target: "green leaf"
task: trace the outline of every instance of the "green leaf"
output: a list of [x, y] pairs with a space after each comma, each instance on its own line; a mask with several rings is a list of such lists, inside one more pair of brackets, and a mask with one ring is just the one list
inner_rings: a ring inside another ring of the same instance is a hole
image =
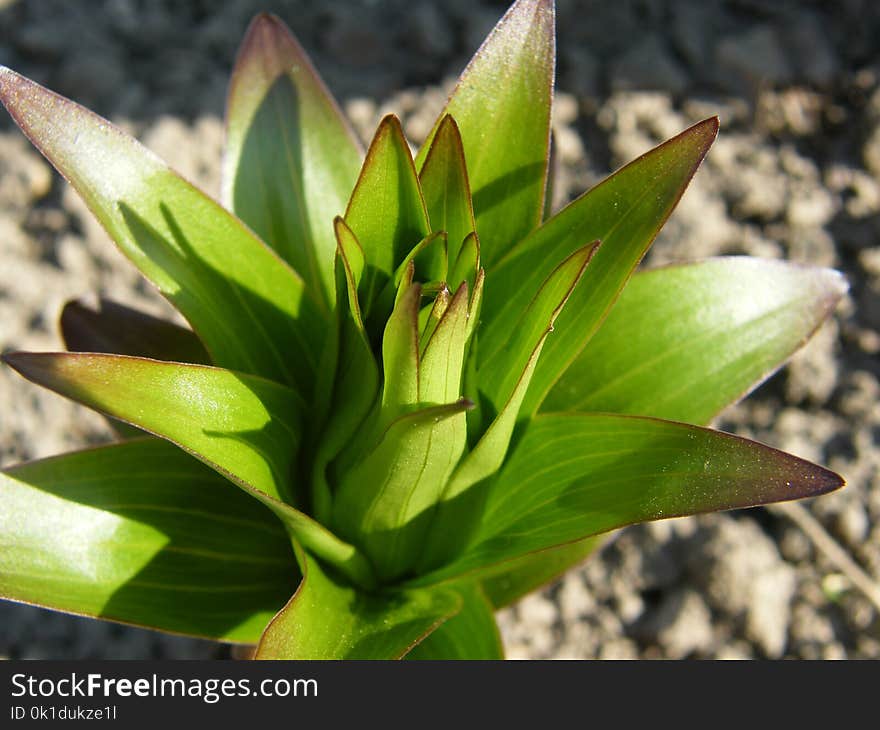
[[425, 348], [430, 341], [448, 307], [452, 297], [451, 293], [447, 287], [443, 287], [436, 295], [430, 307], [425, 307], [420, 311], [419, 316], [420, 343], [419, 346], [420, 356], [424, 355]]
[[[552, 273], [532, 302], [505, 346], [477, 374], [481, 395], [497, 414], [472, 449], [460, 462], [443, 490], [440, 504], [433, 520], [427, 543], [419, 563], [425, 569], [441, 564], [456, 554], [467, 541], [480, 519], [480, 510], [468, 498], [458, 499], [461, 495], [496, 472], [502, 465], [517, 422], [521, 404], [547, 338], [553, 329], [553, 324], [584, 272], [598, 245], [593, 243], [574, 253]], [[483, 343], [481, 339], [477, 355], [481, 354]]]
[[[557, 262], [590, 240], [602, 240], [601, 246], [557, 326], [565, 335], [548, 341], [523, 404], [522, 412], [529, 415], [537, 409], [549, 389], [598, 329], [631, 274], [676, 204], [716, 136], [719, 120], [711, 118], [694, 126], [626, 166], [570, 204], [521, 243], [491, 273], [492, 286], [487, 290], [483, 308], [484, 330], [507, 332], [512, 331], [530, 299]], [[511, 291], [519, 292], [516, 297], [508, 296]]]
[[222, 201], [303, 276], [309, 290], [322, 306], [332, 308], [335, 302], [334, 287], [336, 241], [331, 223], [344, 209], [360, 169], [363, 152], [355, 136], [306, 55], [282, 21], [264, 12], [253, 20], [242, 43], [229, 88], [226, 119], [226, 142], [223, 160]]
[[298, 583], [299, 572], [288, 539], [280, 522], [266, 509], [210, 469], [171, 444], [158, 439], [146, 438], [64, 455], [17, 466], [0, 475], [0, 594], [6, 598], [69, 612], [219, 640], [252, 643]]
[[173, 172], [153, 154], [105, 120], [8, 69], [0, 67], [0, 98], [23, 131], [76, 189], [119, 247], [189, 321], [217, 365], [268, 377], [308, 393], [314, 377], [315, 355], [323, 339], [322, 325], [306, 297], [302, 279], [234, 216]]
[[530, 554], [500, 564], [493, 572], [482, 579], [483, 590], [495, 609], [500, 609], [511, 604], [560, 577], [570, 569], [584, 561], [606, 542], [608, 535], [600, 535]]
[[494, 608], [483, 591], [477, 583], [463, 583], [456, 585], [463, 598], [463, 604], [460, 612], [442, 624], [406, 655], [406, 659], [421, 660], [496, 660], [504, 659], [504, 650], [497, 624], [494, 618]]
[[361, 244], [366, 262], [361, 291], [361, 305], [366, 315], [370, 312], [374, 301], [391, 278], [397, 266], [414, 247], [430, 233], [427, 213], [410, 151], [398, 119], [390, 114], [382, 120], [371, 144], [344, 216], [346, 222]]
[[[330, 521], [332, 506], [332, 492], [328, 467], [352, 437], [370, 412], [379, 388], [379, 370], [367, 338], [357, 293], [364, 266], [363, 252], [358, 241], [340, 216], [333, 221], [338, 242], [337, 261], [337, 318], [334, 336], [330, 341], [336, 344], [334, 357], [330, 357], [332, 364], [319, 382], [322, 389], [316, 395], [316, 402], [327, 410], [315, 410], [307, 452], [316, 454], [312, 469], [312, 508], [314, 516], [322, 523]], [[348, 300], [348, 307], [342, 300], [346, 295]]]
[[423, 403], [447, 403], [459, 399], [462, 394], [462, 378], [469, 323], [469, 300], [467, 283], [462, 283], [449, 303], [426, 345], [419, 367], [419, 400]]
[[508, 250], [539, 224], [543, 208], [549, 147], [550, 115], [555, 59], [554, 9], [551, 0], [519, 0], [505, 14], [464, 71], [434, 129], [417, 157], [417, 166], [420, 170], [426, 164], [427, 153], [447, 114], [454, 118], [460, 130], [472, 191], [477, 230], [483, 247], [484, 261], [489, 271]]
[[357, 464], [343, 476], [334, 503], [334, 525], [344, 537], [360, 546], [369, 557], [380, 579], [392, 580], [407, 572], [419, 558], [422, 544], [426, 536], [426, 524], [445, 484], [465, 447], [464, 412], [472, 405], [467, 401], [461, 400], [452, 404], [428, 407], [400, 417], [390, 425], [377, 445]]
[[[556, 330], [555, 323], [584, 275], [599, 246], [599, 242], [595, 241], [578, 249], [555, 268], [542, 284], [538, 292], [528, 304], [516, 325], [508, 331], [491, 325], [481, 328], [481, 337], [477, 368], [481, 392], [498, 412], [519, 387], [524, 372], [531, 361], [536, 359], [536, 351], [542, 347], [550, 334]], [[563, 329], [556, 337], [568, 338], [569, 333]], [[520, 296], [518, 291], [510, 296]]]
[[255, 659], [362, 659], [400, 659], [445, 620], [461, 609], [461, 598], [455, 591], [443, 588], [400, 590], [369, 594], [361, 592], [340, 580], [304, 551], [298, 548], [297, 552], [304, 578], [297, 592], [266, 628], [257, 650]]
[[28, 379], [83, 404], [173, 442], [231, 480], [275, 512], [292, 533], [315, 552], [362, 577], [367, 571], [355, 551], [305, 514], [284, 503], [294, 497], [293, 473], [300, 436], [301, 400], [292, 390], [261, 378], [212, 367], [171, 363], [124, 356], [60, 353], [10, 353], [2, 359]]
[[210, 364], [210, 358], [198, 338], [191, 330], [106, 299], [100, 299], [98, 310], [91, 309], [81, 302], [71, 301], [64, 306], [60, 320], [62, 336], [69, 351], [129, 355], [171, 361], [199, 364]]
[[841, 487], [844, 480], [828, 470], [766, 446], [730, 435], [694, 426], [634, 416], [571, 413], [541, 415], [532, 420], [501, 473], [482, 490], [483, 515], [478, 530], [465, 551], [450, 564], [417, 581], [423, 584], [475, 571], [527, 554], [639, 522], [816, 496]]
[[[196, 335], [190, 330], [106, 299], [99, 299], [99, 310], [94, 310], [77, 301], [70, 301], [63, 308], [60, 320], [61, 332], [68, 350], [74, 352], [91, 352], [139, 356], [162, 360], [204, 364], [210, 364], [210, 358]], [[119, 438], [132, 438], [144, 436], [144, 431], [109, 417], [108, 422]]]
[[[767, 377], [809, 338], [845, 291], [845, 283], [839, 273], [780, 262], [740, 258], [725, 258], [674, 266], [638, 273], [632, 278], [602, 327], [545, 399], [542, 410], [572, 410], [629, 413], [705, 424]], [[521, 565], [484, 582], [486, 589], [496, 606], [506, 605], [582, 561], [602, 539], [593, 539], [520, 558]]]
[[[541, 409], [621, 412], [706, 424], [725, 407], [739, 399], [780, 366], [826, 317], [845, 290], [845, 283], [837, 272], [784, 263], [743, 258], [724, 258], [636, 273], [603, 325], [547, 397]], [[484, 586], [497, 607], [506, 605], [582, 561], [599, 541], [597, 537], [519, 559], [524, 564], [485, 581]]]
[[[449, 261], [455, 262], [466, 237], [476, 230], [469, 183], [460, 133], [454, 119], [447, 115], [442, 119], [434, 136], [419, 176], [431, 225], [434, 231], [443, 231], [447, 233]], [[449, 284], [456, 289], [460, 281], [450, 280]]]
[[418, 315], [421, 297], [421, 285], [404, 282], [401, 286], [397, 302], [385, 328], [382, 345], [384, 382], [381, 405], [382, 412], [378, 427], [383, 430], [392, 421], [419, 401], [419, 344]]
[[550, 393], [541, 410], [561, 410], [600, 411], [643, 415], [707, 424], [723, 407], [737, 400], [776, 370], [822, 324], [846, 290], [846, 282], [838, 272], [775, 261], [731, 257], [657, 269], [634, 276], [606, 321]]
[[366, 339], [363, 317], [358, 296], [358, 290], [365, 266], [365, 260], [363, 250], [357, 238], [341, 217], [337, 216], [334, 220], [334, 229], [337, 242], [337, 269], [341, 264], [345, 280], [349, 311], [353, 322]]
[[466, 281], [471, 291], [475, 291], [477, 274], [481, 270], [480, 249], [479, 240], [475, 233], [471, 233], [465, 239], [462, 244], [456, 260], [450, 262], [450, 271], [447, 283], [456, 288], [461, 282]]

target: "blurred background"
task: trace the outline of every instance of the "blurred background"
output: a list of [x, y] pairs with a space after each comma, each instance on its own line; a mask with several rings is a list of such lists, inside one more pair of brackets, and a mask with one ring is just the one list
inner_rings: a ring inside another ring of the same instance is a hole
[[[852, 289], [834, 317], [785, 369], [723, 415], [716, 425], [824, 464], [846, 476], [848, 488], [795, 510], [761, 509], [628, 528], [588, 563], [499, 616], [510, 657], [880, 658], [877, 582], [880, 577], [880, 27], [880, 6], [872, 0], [807, 1], [763, 0], [558, 0], [558, 82], [554, 122], [558, 156], [557, 206], [647, 149], [711, 113], [722, 117], [721, 135], [645, 264], [730, 253], [782, 258], [842, 269]], [[508, 4], [469, 0], [354, 0], [329, 3], [307, 0], [0, 0], [0, 61], [123, 125], [208, 192], [217, 193], [225, 88], [237, 46], [253, 13], [273, 11], [290, 25], [364, 138], [384, 113], [397, 112], [414, 144], [425, 136], [456, 77]], [[1, 113], [0, 120], [0, 349], [58, 349], [57, 317], [64, 300], [95, 292], [161, 315], [171, 311], [112, 246], [75, 196]], [[44, 658], [223, 657], [228, 648], [0, 602], [0, 656]], [[101, 418], [22, 381], [5, 368], [0, 374], [0, 466], [106, 440], [110, 434]]]

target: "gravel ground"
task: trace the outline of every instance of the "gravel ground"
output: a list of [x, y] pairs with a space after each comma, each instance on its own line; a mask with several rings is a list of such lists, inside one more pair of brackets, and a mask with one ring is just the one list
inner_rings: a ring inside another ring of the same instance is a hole
[[[717, 113], [723, 121], [720, 138], [646, 262], [742, 253], [837, 267], [846, 273], [852, 290], [835, 317], [785, 369], [715, 424], [827, 465], [847, 477], [848, 488], [805, 505], [812, 516], [876, 583], [880, 571], [880, 147], [880, 10], [872, 0], [831, 2], [650, 0], [558, 1], [559, 75], [555, 125], [559, 156], [558, 205], [635, 156], [700, 118]], [[238, 42], [251, 15], [268, 8], [291, 25], [365, 138], [382, 113], [397, 112], [414, 142], [425, 136], [452, 80], [504, 9], [505, 2], [256, 1], [0, 0], [0, 61], [124, 125], [206, 190], [216, 191], [225, 83]], [[624, 530], [586, 565], [499, 615], [510, 657], [880, 658], [880, 623], [876, 609], [835, 562], [827, 559], [785, 509], [756, 510], [655, 523]], [[97, 292], [159, 314], [171, 312], [106, 239], [80, 202], [3, 116], [0, 127], [0, 349], [58, 349], [57, 315], [65, 299]], [[3, 603], [0, 607], [0, 655], [15, 657], [199, 657], [228, 655], [225, 647]], [[29, 385], [4, 368], [0, 375], [0, 465], [106, 440], [109, 432], [100, 417]]]

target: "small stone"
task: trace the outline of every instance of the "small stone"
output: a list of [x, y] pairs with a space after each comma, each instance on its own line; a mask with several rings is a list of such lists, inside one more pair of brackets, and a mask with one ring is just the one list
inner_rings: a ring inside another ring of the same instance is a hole
[[719, 44], [716, 51], [716, 79], [723, 88], [736, 92], [755, 90], [764, 83], [779, 85], [789, 82], [791, 78], [791, 69], [775, 30], [769, 26], [762, 25], [735, 36], [724, 38]]
[[656, 612], [648, 618], [643, 630], [653, 637], [663, 648], [667, 657], [677, 659], [707, 651], [713, 642], [711, 614], [705, 602], [698, 593], [690, 589], [684, 589], [673, 593], [666, 597]]
[[780, 657], [785, 648], [790, 617], [790, 607], [796, 584], [794, 569], [782, 560], [773, 542], [752, 519], [718, 519], [705, 551], [696, 558], [695, 573], [705, 581], [707, 595], [718, 610], [736, 618], [745, 617], [746, 632], [749, 638], [757, 643], [767, 656]]
[[583, 582], [579, 573], [575, 571], [566, 575], [558, 595], [558, 600], [561, 614], [563, 621], [570, 623], [578, 621], [582, 616], [590, 614], [596, 608], [596, 602], [592, 595]]
[[876, 124], [868, 136], [862, 149], [862, 156], [866, 167], [876, 178], [880, 177], [880, 124]]
[[687, 75], [670, 54], [662, 40], [657, 36], [649, 36], [613, 64], [611, 71], [611, 86], [614, 91], [647, 90], [665, 91], [674, 94], [681, 94], [688, 85]]
[[698, 2], [694, 3], [686, 2], [677, 3], [672, 21], [672, 37], [676, 48], [686, 60], [692, 69], [705, 69], [710, 62], [709, 53], [713, 43], [713, 19], [717, 17], [716, 12], [720, 6]]
[[424, 54], [436, 58], [443, 58], [452, 53], [454, 49], [455, 35], [449, 25], [446, 14], [440, 11], [436, 5], [428, 2], [421, 2], [407, 10], [406, 17], [407, 30], [406, 35], [407, 41], [415, 51], [416, 56]]
[[827, 32], [816, 16], [805, 12], [794, 14], [793, 20], [784, 26], [784, 39], [791, 57], [798, 59], [796, 72], [809, 83], [819, 86], [827, 86], [833, 81], [838, 72], [838, 59], [834, 48], [830, 43]]
[[774, 659], [782, 657], [786, 647], [791, 605], [796, 585], [794, 570], [789, 565], [780, 562], [777, 566], [756, 576], [751, 585], [750, 603], [746, 621], [746, 635], [759, 645], [766, 656]]
[[605, 660], [630, 660], [639, 658], [638, 646], [632, 640], [625, 638], [620, 638], [607, 641], [602, 643], [598, 659]]
[[554, 603], [549, 600], [542, 595], [537, 593], [526, 596], [520, 603], [518, 607], [518, 613], [522, 622], [528, 625], [545, 627], [553, 625], [558, 618], [558, 610]]
[[599, 75], [599, 64], [595, 57], [587, 48], [580, 46], [563, 46], [562, 51], [562, 58], [564, 62], [561, 69], [565, 84], [564, 88], [571, 90], [579, 98], [584, 99], [597, 97], [599, 93], [598, 79]]
[[833, 191], [843, 197], [846, 213], [853, 218], [864, 218], [877, 214], [880, 210], [880, 185], [875, 178], [861, 170], [840, 164], [831, 166], [825, 174], [825, 184]]
[[851, 498], [837, 517], [837, 528], [840, 534], [847, 543], [853, 546], [859, 546], [866, 538], [870, 528], [869, 518], [862, 504]]
[[22, 215], [29, 204], [46, 196], [51, 189], [53, 178], [51, 170], [48, 165], [28, 144], [20, 134], [1, 134], [0, 139], [0, 210], [15, 211]]

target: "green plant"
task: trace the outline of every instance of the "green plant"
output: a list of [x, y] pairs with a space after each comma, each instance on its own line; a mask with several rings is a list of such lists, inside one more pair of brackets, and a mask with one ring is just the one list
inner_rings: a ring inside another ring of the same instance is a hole
[[492, 613], [586, 557], [604, 532], [642, 521], [818, 495], [843, 485], [836, 474], [771, 448], [700, 426], [775, 370], [826, 318], [846, 288], [837, 272], [746, 258], [721, 258], [632, 274], [716, 137], [717, 119], [703, 121], [641, 157], [549, 218], [546, 204], [554, 51], [554, 9], [549, 0], [519, 0], [476, 54], [415, 161], [396, 118], [383, 119], [366, 156], [296, 42], [277, 19], [264, 14], [251, 23], [230, 84], [221, 207], [108, 122], [7, 69], [0, 71], [0, 98], [29, 138], [71, 183], [125, 254], [193, 326], [191, 331], [106, 301], [98, 312], [70, 302], [61, 316], [68, 353], [7, 353], [5, 361], [27, 378], [123, 422], [121, 442], [9, 468], [0, 481], [0, 593], [11, 600], [231, 642], [257, 643], [260, 658], [500, 657], [503, 653]]

